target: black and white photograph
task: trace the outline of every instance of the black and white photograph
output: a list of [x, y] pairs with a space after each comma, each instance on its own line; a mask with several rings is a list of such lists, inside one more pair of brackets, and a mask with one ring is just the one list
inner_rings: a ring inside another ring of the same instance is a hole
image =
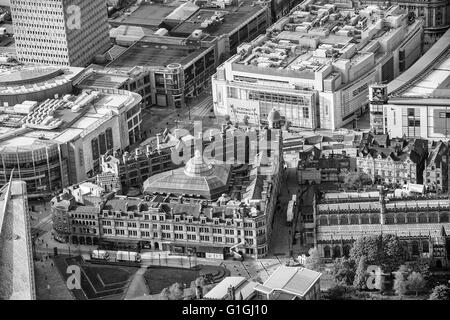
[[402, 306], [421, 300], [450, 301], [450, 0], [12, 0], [0, 0], [0, 300], [35, 300], [35, 307], [57, 301], [65, 314], [84, 301], [105, 304], [92, 309], [119, 309], [112, 302], [144, 304], [133, 307], [133, 316], [145, 317], [145, 307], [174, 319], [237, 318], [275, 319], [282, 314], [328, 311], [334, 319], [344, 300], [348, 311], [359, 305], [382, 313], [381, 303]]

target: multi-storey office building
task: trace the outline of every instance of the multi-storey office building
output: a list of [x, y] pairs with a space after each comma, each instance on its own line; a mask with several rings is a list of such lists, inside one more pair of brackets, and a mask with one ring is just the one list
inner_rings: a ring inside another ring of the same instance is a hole
[[448, 141], [450, 136], [450, 101], [449, 97], [450, 69], [450, 31], [447, 31], [431, 49], [408, 70], [387, 85], [387, 94], [381, 94], [381, 99], [375, 98], [371, 106], [371, 111], [377, 113], [373, 116], [371, 126], [390, 134], [391, 137], [415, 137], [438, 141]]
[[[423, 29], [422, 22], [408, 19], [407, 13], [395, 6], [383, 11], [375, 7], [362, 8], [358, 13], [350, 8], [342, 9], [336, 4], [321, 4], [310, 1], [306, 1], [293, 9], [291, 14], [281, 19], [269, 28], [267, 34], [240, 46], [237, 54], [220, 66], [213, 78], [214, 110], [219, 115], [229, 114], [240, 121], [247, 116], [251, 122], [257, 123], [259, 118], [266, 118], [271, 108], [276, 108], [291, 126], [312, 129], [318, 128], [335, 129], [351, 121], [369, 106], [368, 89], [369, 85], [379, 81], [390, 81], [407, 68], [421, 55], [420, 44]], [[404, 55], [404, 59], [400, 59], [400, 51]]]
[[26, 101], [22, 104], [4, 108], [1, 113], [0, 124], [2, 131], [0, 137], [0, 184], [6, 184], [12, 172], [14, 178], [26, 181], [29, 197], [49, 195], [56, 192], [60, 192], [63, 187], [82, 181], [98, 172], [100, 168], [100, 155], [112, 150], [122, 150], [140, 139], [141, 111], [141, 96], [127, 91], [99, 91], [87, 90], [79, 94], [67, 94], [62, 98], [48, 99], [40, 103], [36, 101]]
[[18, 59], [25, 63], [83, 67], [90, 63], [96, 55], [104, 53], [110, 46], [106, 4], [106, 0], [94, 0], [90, 1], [76, 0], [11, 0], [11, 13], [14, 29], [14, 36]]
[[450, 204], [447, 197], [437, 198], [410, 199], [389, 197], [389, 202], [385, 201], [383, 194], [379, 199], [373, 197], [341, 200], [337, 199], [318, 199], [314, 208], [315, 236], [315, 243], [322, 257], [331, 259], [348, 256], [353, 243], [357, 238], [370, 235], [391, 234], [397, 235], [405, 245], [410, 260], [424, 258], [429, 259], [431, 265], [440, 268], [448, 266], [450, 255], [450, 239], [447, 235], [450, 230], [449, 216]]
[[[176, 1], [170, 1], [166, 3], [140, 3], [128, 17], [122, 17], [111, 22], [115, 26], [125, 26], [141, 27], [140, 37], [133, 35], [133, 43], [127, 50], [111, 61], [103, 72], [99, 70], [87, 77], [87, 82], [96, 82], [100, 87], [104, 85], [127, 89], [142, 94], [147, 105], [171, 106], [180, 107], [185, 106], [186, 100], [198, 95], [208, 86], [218, 64], [231, 54], [236, 53], [237, 46], [246, 41], [252, 40], [264, 31], [271, 23], [270, 8], [265, 1], [256, 2], [246, 0], [240, 1], [214, 1], [199, 5], [190, 2], [180, 3]], [[130, 77], [127, 79], [118, 79], [118, 74]]]

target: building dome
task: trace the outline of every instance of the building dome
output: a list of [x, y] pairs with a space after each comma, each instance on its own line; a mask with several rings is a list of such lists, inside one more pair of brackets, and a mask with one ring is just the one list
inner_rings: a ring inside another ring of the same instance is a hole
[[281, 116], [279, 112], [274, 108], [269, 112], [268, 117], [268, 121], [271, 122], [279, 122], [281, 120]]
[[192, 158], [186, 163], [184, 171], [187, 176], [194, 177], [209, 176], [213, 174], [214, 172], [214, 168], [212, 164], [206, 162], [201, 154], [201, 152], [197, 150], [194, 157]]
[[187, 162], [184, 168], [178, 168], [174, 170], [163, 172], [149, 177], [144, 183], [144, 192], [147, 194], [156, 194], [191, 195], [198, 196], [207, 199], [215, 200], [223, 194], [229, 192], [229, 183], [231, 176], [231, 166], [219, 163], [214, 164], [206, 162], [201, 153], [197, 151], [194, 157]]

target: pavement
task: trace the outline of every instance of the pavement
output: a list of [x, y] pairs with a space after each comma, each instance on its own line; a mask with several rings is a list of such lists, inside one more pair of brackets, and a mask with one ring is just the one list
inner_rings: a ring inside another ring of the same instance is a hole
[[68, 289], [66, 284], [62, 277], [58, 271], [51, 258], [43, 259], [35, 262], [35, 276], [36, 292], [37, 300], [74, 300], [74, 298]]
[[133, 278], [130, 283], [125, 296], [123, 300], [128, 300], [135, 299], [139, 297], [146, 296], [150, 295], [150, 292], [145, 280], [144, 275], [148, 268], [149, 264], [145, 263], [143, 263], [138, 271], [134, 274]]
[[[143, 111], [143, 123], [142, 127], [145, 128], [147, 136], [151, 139], [155, 137], [157, 133], [162, 133], [167, 127], [172, 131], [177, 128], [184, 128], [189, 131], [193, 129], [194, 125], [194, 121], [202, 121], [205, 129], [212, 127], [220, 127], [218, 118], [209, 117], [215, 115], [211, 112], [213, 105], [213, 100], [210, 91], [206, 91], [190, 102], [185, 108], [163, 107], [153, 107]], [[141, 144], [146, 144], [146, 141]]]

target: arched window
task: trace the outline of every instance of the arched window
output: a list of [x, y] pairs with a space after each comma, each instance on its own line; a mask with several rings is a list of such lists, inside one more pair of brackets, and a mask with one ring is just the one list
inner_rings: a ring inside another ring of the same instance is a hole
[[408, 213], [407, 218], [407, 222], [410, 223], [416, 223], [416, 214], [414, 213]]
[[386, 214], [385, 217], [385, 224], [394, 224], [394, 218], [393, 214]]
[[340, 218], [340, 224], [344, 225], [348, 225], [349, 221], [348, 220], [348, 216], [346, 215], [341, 215]]
[[373, 214], [371, 217], [371, 224], [379, 224], [380, 222], [380, 216], [377, 214]]
[[331, 251], [329, 246], [325, 246], [324, 249], [324, 257], [326, 258], [330, 258], [331, 256]]
[[335, 246], [333, 250], [333, 258], [340, 258], [341, 256], [341, 250], [340, 246]]
[[350, 254], [351, 246], [347, 244], [348, 245], [344, 245], [343, 248], [343, 255], [347, 258], [348, 258]]
[[359, 224], [359, 220], [357, 215], [351, 215], [350, 218], [350, 224], [355, 225]]
[[420, 213], [419, 216], [419, 223], [427, 223], [427, 218], [426, 213]]
[[398, 213], [397, 216], [397, 224], [404, 224], [406, 223], [405, 219], [405, 215], [402, 213]]
[[361, 224], [369, 224], [369, 216], [367, 214], [363, 214], [361, 217]]
[[428, 214], [429, 218], [429, 222], [432, 223], [437, 223], [438, 221], [438, 214], [436, 212], [432, 212]]
[[331, 215], [330, 218], [330, 225], [338, 225], [338, 219], [337, 215]]
[[321, 216], [319, 220], [319, 224], [322, 226], [323, 225], [328, 225], [327, 217], [325, 216]]
[[418, 256], [419, 254], [419, 245], [418, 241], [413, 241], [412, 244], [412, 255], [414, 256]]
[[429, 241], [424, 240], [423, 242], [422, 240], [422, 252], [425, 253], [429, 253]]

